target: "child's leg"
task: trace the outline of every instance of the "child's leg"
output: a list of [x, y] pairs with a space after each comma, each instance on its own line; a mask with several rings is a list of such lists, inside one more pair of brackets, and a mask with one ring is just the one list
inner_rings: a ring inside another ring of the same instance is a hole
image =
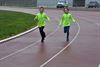
[[44, 30], [43, 32], [44, 27], [43, 25], [43, 27], [39, 27], [39, 30], [42, 38], [41, 42], [43, 42], [45, 37], [46, 37]]
[[69, 41], [69, 30], [67, 33], [67, 41]]
[[[43, 30], [43, 38], [45, 38], [46, 36], [45, 32], [44, 32], [44, 30]], [[44, 29], [44, 28], [43, 28]]]
[[64, 26], [64, 33], [67, 33], [66, 39], [67, 37], [66, 41], [69, 41], [69, 32], [70, 26], [66, 26], [65, 28]]

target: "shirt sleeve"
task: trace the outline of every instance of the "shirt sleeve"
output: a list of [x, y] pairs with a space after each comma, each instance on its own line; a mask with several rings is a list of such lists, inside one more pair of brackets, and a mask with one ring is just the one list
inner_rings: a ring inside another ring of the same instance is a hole
[[50, 17], [49, 16], [45, 14], [46, 19], [49, 21], [50, 21]]
[[74, 22], [76, 22], [75, 18], [71, 15], [70, 16], [71, 20]]
[[37, 14], [34, 19], [35, 20], [39, 19], [38, 18]]
[[59, 24], [60, 25], [62, 25], [63, 21], [63, 16], [62, 16], [60, 21]]

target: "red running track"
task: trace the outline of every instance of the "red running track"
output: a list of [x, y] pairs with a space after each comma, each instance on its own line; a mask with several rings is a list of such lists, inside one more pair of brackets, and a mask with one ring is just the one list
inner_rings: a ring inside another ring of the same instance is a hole
[[[38, 31], [38, 29], [22, 36], [18, 38], [14, 39], [4, 43], [0, 44], [0, 67], [39, 67], [46, 62], [56, 54], [68, 44], [69, 43], [65, 42], [65, 35], [63, 32], [63, 28], [58, 28], [59, 19], [63, 12], [60, 10], [54, 10], [50, 9], [52, 10], [46, 10], [47, 14], [51, 17], [51, 22], [48, 23], [45, 29], [45, 31], [47, 35], [47, 37], [44, 44], [41, 44], [40, 39], [40, 35]], [[75, 40], [71, 43], [69, 47], [62, 52], [54, 58], [48, 63], [44, 66], [42, 67], [98, 67], [98, 66], [100, 63], [100, 12], [96, 12], [80, 11], [71, 11], [71, 12], [77, 19], [80, 25], [80, 30], [79, 34]], [[71, 42], [77, 33], [79, 28], [76, 23], [73, 23], [71, 27], [70, 34], [70, 42]], [[22, 11], [26, 11], [32, 13], [33, 9], [22, 9]], [[37, 11], [36, 9], [35, 11]], [[15, 11], [15, 8], [14, 9]]]

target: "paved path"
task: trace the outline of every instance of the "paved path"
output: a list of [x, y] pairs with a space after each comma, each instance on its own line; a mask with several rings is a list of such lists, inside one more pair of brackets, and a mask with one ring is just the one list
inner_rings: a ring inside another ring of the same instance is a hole
[[[46, 25], [45, 31], [47, 35], [47, 37], [44, 44], [41, 44], [40, 41], [40, 35], [38, 31], [38, 29], [18, 38], [14, 39], [4, 43], [0, 44], [0, 67], [39, 67], [49, 60], [51, 59], [51, 61], [42, 67], [98, 67], [98, 66], [100, 63], [100, 12], [96, 12], [80, 11], [71, 11], [73, 15], [77, 18], [80, 25], [80, 32], [78, 36], [70, 45], [70, 46], [58, 55], [55, 58], [54, 56], [53, 60], [52, 57], [69, 44], [66, 42], [65, 41], [65, 35], [62, 28], [58, 28], [58, 23], [59, 19], [63, 12], [60, 10], [46, 10], [47, 14], [51, 17], [51, 22]], [[33, 14], [37, 13], [38, 11], [37, 9], [33, 9], [17, 8], [4, 7], [0, 7], [0, 9], [10, 10], [17, 11], [25, 12]], [[70, 34], [70, 43], [76, 35], [79, 30], [79, 28], [76, 23], [73, 23], [71, 27]]]

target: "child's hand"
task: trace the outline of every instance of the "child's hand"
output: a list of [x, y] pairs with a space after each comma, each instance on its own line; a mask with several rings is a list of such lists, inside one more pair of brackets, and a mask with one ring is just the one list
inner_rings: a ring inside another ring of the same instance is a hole
[[59, 22], [59, 26], [62, 26], [61, 22], [60, 24]]
[[73, 22], [77, 22], [74, 18], [73, 21]]

